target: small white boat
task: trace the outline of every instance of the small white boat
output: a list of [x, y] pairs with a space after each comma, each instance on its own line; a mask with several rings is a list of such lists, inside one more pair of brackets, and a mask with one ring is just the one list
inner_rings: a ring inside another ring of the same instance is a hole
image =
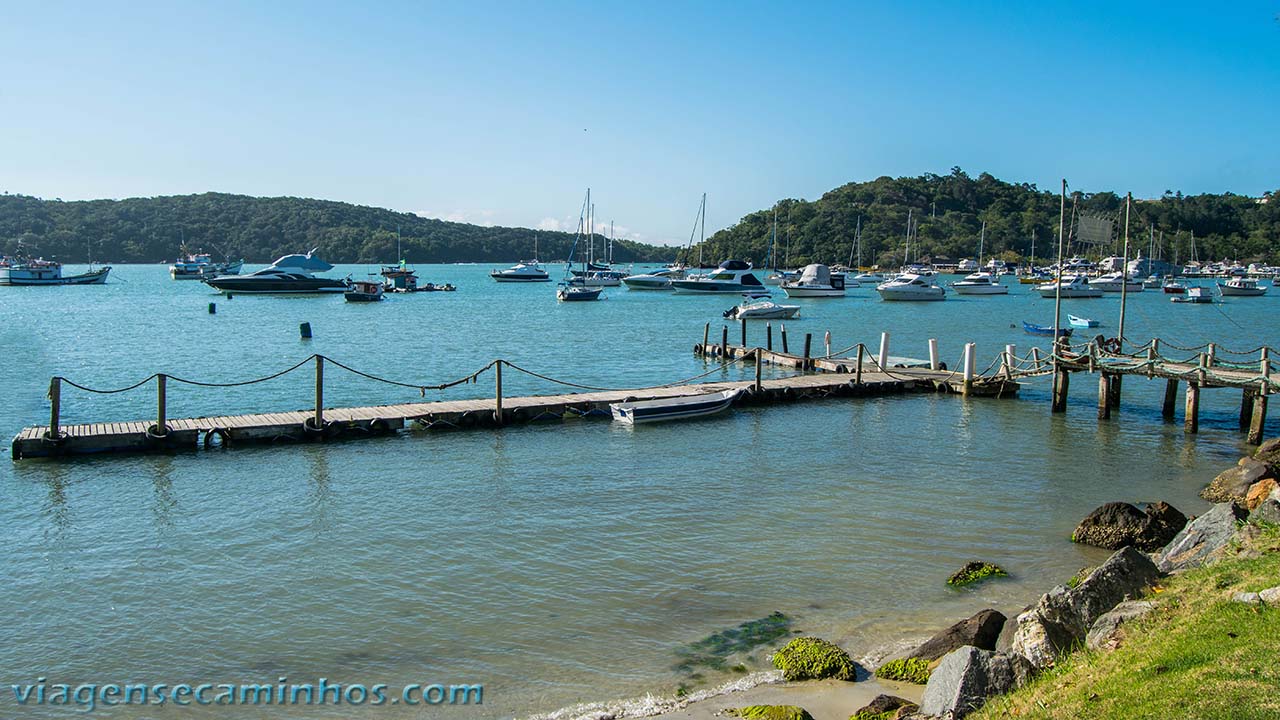
[[589, 272], [584, 275], [577, 275], [569, 280], [570, 284], [581, 285], [589, 287], [617, 287], [621, 285], [622, 279], [612, 272]]
[[796, 279], [796, 273], [787, 271], [779, 271], [775, 270], [764, 277], [764, 284], [778, 286]]
[[781, 288], [788, 297], [845, 297], [845, 279], [843, 274], [832, 273], [827, 265], [821, 264], [811, 264], [804, 267], [798, 280], [782, 282]]
[[524, 261], [504, 270], [494, 270], [489, 274], [496, 282], [545, 282], [550, 280], [549, 274], [541, 268], [537, 260]]
[[1062, 298], [1095, 298], [1102, 297], [1104, 291], [1099, 288], [1092, 287], [1088, 279], [1082, 275], [1064, 275], [1059, 281], [1039, 284], [1034, 288], [1042, 297], [1052, 299], [1059, 291]]
[[[1130, 293], [1143, 291], [1145, 283], [1130, 275], [1118, 271], [1104, 274], [1090, 281], [1090, 285], [1106, 292], [1120, 293], [1124, 290]], [[1123, 282], [1127, 287], [1122, 286]]]
[[853, 281], [854, 281], [860, 284], [865, 283], [876, 285], [883, 283], [888, 279], [883, 273], [877, 272], [864, 272], [853, 277]]
[[952, 287], [958, 295], [984, 295], [1007, 294], [1008, 288], [1000, 283], [988, 272], [977, 272], [966, 276], [963, 280], [952, 283]]
[[885, 301], [937, 301], [946, 299], [946, 292], [944, 288], [936, 284], [931, 278], [927, 279], [914, 273], [904, 273], [878, 286], [877, 291]]
[[1069, 324], [1074, 327], [1087, 328], [1100, 327], [1100, 321], [1094, 319], [1081, 317], [1068, 314]]
[[794, 317], [799, 313], [800, 305], [783, 305], [776, 303], [769, 299], [748, 295], [740, 304], [724, 312], [724, 317], [730, 319], [789, 319]]
[[682, 419], [711, 415], [727, 410], [740, 393], [741, 389], [731, 389], [717, 392], [691, 396], [640, 401], [611, 403], [610, 410], [615, 421], [630, 424]]
[[1265, 295], [1267, 288], [1259, 285], [1257, 280], [1241, 277], [1235, 277], [1224, 283], [1218, 283], [1221, 295], [1226, 296], [1260, 296]]
[[1185, 294], [1171, 296], [1171, 302], [1178, 303], [1205, 304], [1211, 304], [1215, 301], [1211, 294], [1205, 292], [1205, 288], [1197, 286], [1193, 286], [1186, 289]]

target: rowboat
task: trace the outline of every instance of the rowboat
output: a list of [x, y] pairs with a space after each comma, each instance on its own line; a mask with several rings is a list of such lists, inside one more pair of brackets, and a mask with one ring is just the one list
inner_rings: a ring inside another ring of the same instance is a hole
[[1068, 314], [1069, 323], [1074, 327], [1088, 328], [1099, 327], [1100, 325], [1100, 321], [1093, 319], [1075, 316]]
[[742, 389], [730, 389], [717, 392], [682, 397], [654, 399], [654, 400], [611, 403], [610, 407], [614, 421], [629, 424], [633, 424], [690, 418], [711, 415], [727, 410]]
[[[1023, 321], [1024, 331], [1032, 335], [1053, 337], [1055, 333], [1053, 326], [1043, 326]], [[1060, 328], [1057, 332], [1058, 336], [1063, 337], [1070, 337], [1072, 333], [1072, 328]]]

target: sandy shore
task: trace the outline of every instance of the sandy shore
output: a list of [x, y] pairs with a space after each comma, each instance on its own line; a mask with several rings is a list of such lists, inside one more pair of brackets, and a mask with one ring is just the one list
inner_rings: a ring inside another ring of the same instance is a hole
[[724, 709], [761, 704], [798, 706], [805, 709], [817, 720], [848, 720], [849, 716], [881, 693], [896, 695], [918, 703], [923, 690], [922, 686], [872, 680], [853, 682], [824, 680], [760, 685], [744, 691], [725, 694], [692, 703], [684, 708], [655, 716], [659, 718], [690, 720], [712, 720]]

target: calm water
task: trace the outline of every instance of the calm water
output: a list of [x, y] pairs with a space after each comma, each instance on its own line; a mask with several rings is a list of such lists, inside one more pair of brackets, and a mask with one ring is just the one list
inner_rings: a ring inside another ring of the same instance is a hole
[[[1066, 416], [1050, 416], [1044, 380], [1024, 388], [1021, 400], [966, 400], [934, 394], [737, 411], [727, 417], [633, 430], [593, 420], [493, 432], [412, 434], [360, 443], [6, 464], [0, 470], [0, 682], [314, 682], [319, 676], [346, 683], [484, 683], [485, 705], [431, 711], [453, 717], [515, 717], [583, 702], [700, 687], [726, 678], [710, 672], [700, 685], [673, 669], [676, 648], [777, 609], [795, 617], [798, 629], [841, 641], [857, 655], [869, 655], [989, 604], [1010, 611], [1105, 554], [1071, 545], [1065, 539], [1081, 516], [1105, 500], [1168, 501], [1198, 513], [1206, 506], [1194, 494], [1218, 470], [1239, 457], [1238, 394], [1206, 392], [1200, 435], [1159, 422], [1161, 384], [1128, 379], [1124, 407], [1110, 422], [1094, 418], [1096, 385], [1081, 375]], [[625, 386], [659, 383], [706, 372], [689, 349], [735, 299], [607, 290], [608, 301], [556, 304], [552, 285], [494, 284], [482, 266], [420, 267], [430, 282], [454, 282], [458, 292], [391, 297], [384, 304], [348, 305], [340, 299], [213, 296], [201, 283], [170, 281], [163, 266], [119, 266], [106, 287], [0, 289], [0, 370], [9, 401], [0, 409], [0, 428], [8, 435], [46, 418], [49, 375], [60, 374], [87, 385], [123, 386], [158, 370], [198, 380], [231, 381], [274, 373], [317, 351], [369, 372], [425, 385], [469, 374], [496, 357], [586, 384]], [[793, 338], [830, 331], [836, 348], [862, 341], [875, 346], [883, 329], [892, 329], [892, 354], [923, 357], [929, 336], [956, 367], [964, 341], [976, 341], [984, 368], [1006, 342], [1026, 350], [1035, 340], [1020, 331], [1020, 321], [1052, 322], [1052, 303], [1014, 285], [1014, 295], [942, 303], [881, 303], [871, 288], [840, 300], [800, 300], [803, 318], [787, 323]], [[1216, 340], [1231, 349], [1280, 344], [1272, 297], [1229, 299], [1228, 304], [1184, 307], [1150, 291], [1132, 296], [1126, 334], [1187, 344]], [[307, 407], [312, 379], [305, 371], [245, 390], [171, 388], [170, 415]], [[112, 396], [63, 391], [66, 421], [149, 417], [154, 399], [151, 388]], [[417, 399], [418, 393], [327, 372], [328, 404], [385, 403]], [[943, 580], [973, 558], [1004, 565], [1014, 577], [964, 593], [946, 590]], [[269, 715], [419, 716], [427, 710], [384, 707], [276, 708]], [[1114, 328], [1119, 297], [1063, 303]], [[492, 392], [492, 377], [428, 397], [478, 397]], [[511, 376], [508, 392], [555, 392], [550, 384]], [[24, 708], [24, 715], [64, 717], [70, 710]], [[147, 709], [115, 708], [110, 717], [148, 717]], [[315, 339], [301, 342], [297, 323], [308, 321]], [[13, 714], [12, 693], [0, 696], [4, 714]], [[187, 714], [214, 717], [216, 709], [190, 709]], [[762, 669], [764, 652], [745, 660]]]

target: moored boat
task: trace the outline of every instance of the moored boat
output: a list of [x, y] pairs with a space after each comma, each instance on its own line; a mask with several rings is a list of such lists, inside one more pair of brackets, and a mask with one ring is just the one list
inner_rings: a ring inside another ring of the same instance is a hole
[[1090, 285], [1105, 292], [1119, 293], [1125, 291], [1130, 293], [1143, 291], [1144, 283], [1132, 276], [1119, 271], [1104, 274], [1090, 281]]
[[904, 273], [891, 280], [883, 283], [876, 288], [884, 301], [937, 301], [946, 299], [946, 290], [929, 279], [913, 273]]
[[750, 263], [737, 260], [726, 260], [720, 264], [716, 271], [708, 274], [690, 276], [683, 279], [672, 279], [672, 288], [678, 293], [733, 293], [737, 294], [761, 291], [765, 285], [755, 276]]
[[204, 279], [206, 284], [225, 294], [319, 294], [345, 292], [351, 287], [349, 280], [318, 277], [314, 273], [330, 271], [334, 266], [313, 255], [314, 249], [306, 254], [292, 254], [281, 257], [266, 268], [244, 275], [230, 275]]
[[788, 297], [845, 297], [845, 275], [838, 273], [832, 273], [829, 267], [823, 264], [811, 264], [804, 267], [799, 278], [795, 280], [783, 282], [780, 287]]
[[549, 274], [540, 265], [536, 259], [521, 262], [509, 268], [501, 270], [494, 270], [490, 272], [490, 277], [499, 282], [546, 282], [550, 280]]
[[1100, 327], [1100, 321], [1093, 319], [1068, 314], [1069, 323], [1074, 327], [1089, 328]]
[[72, 276], [63, 276], [61, 263], [42, 259], [7, 259], [0, 263], [0, 286], [32, 286], [104, 284], [111, 270], [109, 265], [94, 270], [90, 265], [90, 270], [85, 273]]
[[383, 300], [384, 288], [383, 282], [368, 280], [370, 281], [355, 281], [351, 283], [351, 287], [344, 293], [344, 297], [347, 302], [374, 302]]
[[1044, 283], [1036, 286], [1035, 290], [1044, 298], [1053, 298], [1060, 293], [1060, 297], [1065, 299], [1076, 298], [1095, 298], [1102, 297], [1103, 289], [1092, 287], [1089, 280], [1082, 275], [1065, 275], [1055, 282]]
[[1171, 297], [1171, 302], [1177, 303], [1200, 304], [1212, 304], [1214, 300], [1213, 296], [1209, 293], [1205, 293], [1205, 288], [1197, 286], [1187, 288], [1184, 294]]
[[558, 283], [557, 290], [557, 299], [564, 302], [587, 301], [594, 301], [599, 299], [603, 289], [602, 287], [594, 287], [578, 284], [573, 284], [566, 282]]
[[1266, 286], [1261, 286], [1256, 279], [1241, 277], [1234, 277], [1224, 283], [1218, 283], [1220, 294], [1224, 296], [1264, 296], [1267, 290]]
[[800, 305], [784, 305], [776, 303], [769, 299], [748, 295], [740, 304], [724, 312], [724, 317], [730, 319], [789, 319], [794, 317], [799, 313]]
[[214, 262], [211, 255], [206, 253], [188, 253], [184, 258], [176, 261], [169, 267], [172, 280], [200, 280], [221, 275], [234, 275], [241, 272], [243, 265], [243, 259], [221, 263]]
[[740, 393], [741, 389], [730, 389], [717, 392], [691, 396], [616, 403], [610, 403], [610, 409], [614, 420], [622, 423], [633, 424], [698, 417], [711, 415], [727, 410]]
[[[1055, 334], [1055, 330], [1053, 326], [1045, 326], [1023, 321], [1022, 324], [1025, 332], [1031, 335], [1053, 337]], [[1056, 333], [1060, 337], [1070, 337], [1073, 331], [1069, 326], [1068, 328], [1059, 328]]]
[[984, 295], [1007, 294], [1009, 289], [999, 282], [988, 272], [977, 272], [966, 276], [964, 279], [951, 284], [956, 293], [962, 295]]

